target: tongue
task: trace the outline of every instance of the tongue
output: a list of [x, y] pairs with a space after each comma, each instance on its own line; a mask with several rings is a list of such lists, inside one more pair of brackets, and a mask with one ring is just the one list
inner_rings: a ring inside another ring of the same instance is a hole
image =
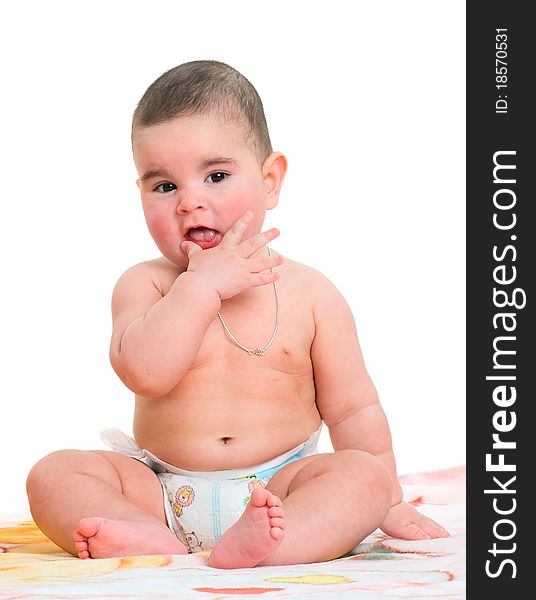
[[211, 242], [215, 237], [217, 233], [215, 230], [203, 227], [200, 227], [189, 230], [189, 236], [192, 240], [202, 242]]

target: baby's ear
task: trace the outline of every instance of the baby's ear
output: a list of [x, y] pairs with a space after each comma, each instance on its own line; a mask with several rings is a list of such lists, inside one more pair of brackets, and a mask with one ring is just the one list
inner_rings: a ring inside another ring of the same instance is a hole
[[278, 204], [279, 194], [287, 169], [287, 158], [280, 152], [272, 152], [266, 159], [263, 164], [262, 171], [266, 187], [267, 199], [267, 210], [274, 208]]

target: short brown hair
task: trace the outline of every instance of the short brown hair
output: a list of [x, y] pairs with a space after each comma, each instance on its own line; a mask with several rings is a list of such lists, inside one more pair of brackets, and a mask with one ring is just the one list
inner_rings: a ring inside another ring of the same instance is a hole
[[169, 70], [156, 79], [148, 88], [137, 105], [132, 122], [132, 133], [138, 128], [152, 126], [181, 116], [216, 112], [223, 115], [226, 119], [240, 121], [246, 125], [247, 138], [251, 140], [261, 161], [271, 154], [272, 148], [262, 102], [253, 85], [240, 73], [225, 63], [211, 60], [202, 60], [185, 63]]

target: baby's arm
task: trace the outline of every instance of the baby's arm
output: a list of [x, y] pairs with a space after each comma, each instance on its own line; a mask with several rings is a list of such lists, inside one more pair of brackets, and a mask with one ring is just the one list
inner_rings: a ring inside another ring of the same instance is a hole
[[410, 505], [402, 502], [403, 493], [397, 477], [395, 460], [392, 445], [390, 429], [375, 388], [366, 370], [358, 340], [355, 324], [351, 311], [343, 297], [331, 283], [323, 277], [316, 288], [320, 292], [314, 308], [316, 331], [312, 350], [317, 404], [323, 420], [327, 424], [334, 450], [357, 449], [365, 451], [375, 456], [385, 465], [391, 476], [393, 487], [391, 502], [392, 507], [381, 527], [387, 534], [412, 539], [427, 537], [438, 537], [449, 535], [441, 526], [419, 513]]
[[242, 238], [251, 216], [247, 213], [231, 227], [217, 247], [204, 251], [192, 242], [183, 242], [183, 249], [189, 256], [188, 270], [178, 277], [164, 297], [154, 285], [147, 264], [139, 265], [126, 272], [117, 283], [112, 299], [113, 331], [110, 349], [110, 357], [113, 368], [126, 385], [137, 394], [147, 397], [162, 397], [173, 389], [191, 366], [209, 326], [216, 316], [223, 299], [232, 297], [246, 288], [271, 283], [279, 275], [275, 272], [261, 272], [282, 263], [281, 257], [251, 257], [254, 253], [278, 235], [275, 229], [256, 235], [242, 243]]
[[112, 299], [113, 332], [110, 347], [110, 360], [115, 371], [128, 388], [137, 394], [146, 397], [162, 397], [175, 386], [193, 360], [207, 328], [219, 309], [220, 303], [218, 295], [210, 288], [203, 285], [199, 278], [183, 274], [177, 278], [167, 294], [163, 296], [153, 280], [154, 270], [145, 262], [128, 270], [117, 282]]
[[350, 448], [362, 450], [374, 455], [384, 463], [391, 476], [393, 484], [392, 505], [398, 503], [402, 498], [402, 491], [397, 479], [395, 461], [392, 449], [390, 430], [375, 388], [365, 366], [358, 339], [354, 320], [350, 308], [338, 290], [325, 278], [321, 278], [321, 285], [316, 286], [320, 293], [314, 309], [316, 331], [312, 349], [317, 405], [324, 421], [328, 427], [333, 447], [336, 451]]

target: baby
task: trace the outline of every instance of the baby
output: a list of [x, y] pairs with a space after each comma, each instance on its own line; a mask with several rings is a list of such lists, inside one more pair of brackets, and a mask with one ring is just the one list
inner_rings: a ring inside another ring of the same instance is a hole
[[[261, 232], [266, 210], [276, 207], [288, 164], [283, 154], [272, 150], [261, 101], [253, 86], [239, 72], [217, 61], [194, 61], [167, 71], [146, 90], [133, 116], [132, 146], [147, 227], [163, 256], [131, 267], [118, 281], [112, 299], [113, 329], [110, 352], [113, 369], [136, 397], [133, 439], [115, 430], [105, 432], [104, 439], [115, 451], [59, 451], [45, 457], [30, 472], [27, 486], [32, 515], [45, 534], [70, 553], [83, 559], [146, 554], [179, 554], [211, 548], [208, 564], [219, 569], [325, 561], [343, 555], [377, 528], [394, 537], [419, 539], [448, 536], [442, 527], [403, 501], [397, 477], [389, 427], [364, 364], [351, 311], [338, 290], [318, 271], [283, 257], [268, 245], [280, 234], [276, 228]], [[319, 455], [316, 445], [322, 422], [328, 427], [334, 452]]]

